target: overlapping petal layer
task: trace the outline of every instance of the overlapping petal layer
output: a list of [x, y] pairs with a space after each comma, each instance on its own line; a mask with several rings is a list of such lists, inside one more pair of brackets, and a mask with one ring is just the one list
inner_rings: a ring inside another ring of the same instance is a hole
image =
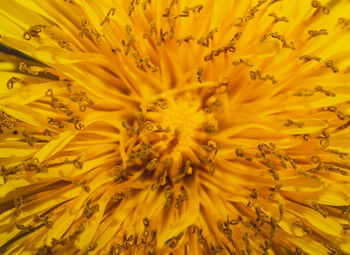
[[239, 0], [222, 1], [216, 0], [134, 0], [128, 1], [96, 0], [2, 0], [0, 10], [0, 84], [0, 158], [2, 182], [0, 188], [0, 253], [7, 254], [311, 254], [350, 254], [350, 178], [350, 109], [349, 105], [350, 55], [350, 2], [341, 0], [323, 1], [260, 0], [256, 2]]

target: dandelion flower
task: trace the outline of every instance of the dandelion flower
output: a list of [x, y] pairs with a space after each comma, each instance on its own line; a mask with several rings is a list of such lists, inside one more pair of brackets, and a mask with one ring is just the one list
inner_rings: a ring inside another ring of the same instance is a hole
[[289, 0], [229, 1], [202, 0], [2, 0], [0, 8], [0, 133], [0, 254], [299, 254], [350, 254], [350, 126], [350, 61], [350, 2], [346, 0], [318, 1]]

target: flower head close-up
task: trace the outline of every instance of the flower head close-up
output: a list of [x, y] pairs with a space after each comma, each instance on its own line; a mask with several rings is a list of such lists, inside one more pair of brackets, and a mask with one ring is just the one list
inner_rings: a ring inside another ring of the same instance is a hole
[[38, 255], [69, 254], [213, 255], [217, 254], [240, 255], [341, 255], [350, 254], [350, 1], [346, 0], [0, 0], [0, 254], [34, 254]]

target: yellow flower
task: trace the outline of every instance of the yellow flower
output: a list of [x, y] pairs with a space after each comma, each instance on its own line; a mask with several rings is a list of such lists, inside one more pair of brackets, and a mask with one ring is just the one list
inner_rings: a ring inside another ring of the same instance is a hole
[[0, 133], [0, 161], [1, 169], [0, 204], [0, 254], [294, 254], [350, 254], [350, 100], [350, 43], [350, 2], [345, 0], [320, 1], [288, 0], [261, 0], [257, 1], [223, 0], [2, 0], [0, 7]]

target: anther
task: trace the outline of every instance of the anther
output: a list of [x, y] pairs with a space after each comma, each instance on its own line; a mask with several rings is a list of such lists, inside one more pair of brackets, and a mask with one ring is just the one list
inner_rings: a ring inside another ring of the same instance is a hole
[[268, 195], [267, 200], [271, 200], [275, 198], [273, 197], [275, 197], [277, 192], [281, 189], [283, 185], [282, 184], [278, 184], [274, 187], [269, 189], [273, 192], [272, 193]]
[[328, 31], [326, 29], [322, 29], [320, 30], [309, 30], [308, 32], [310, 36], [311, 34], [311, 37], [315, 37], [321, 35], [328, 35]]
[[233, 25], [237, 27], [241, 27], [242, 26], [244, 22], [244, 18], [240, 17], [238, 18], [237, 18], [233, 24]]
[[236, 151], [236, 155], [239, 157], [244, 157], [244, 152], [241, 148], [237, 148]]
[[304, 61], [307, 62], [312, 60], [316, 60], [314, 61], [320, 62], [321, 60], [322, 59], [316, 56], [303, 55], [299, 57], [299, 59]]
[[15, 83], [19, 83], [23, 84], [24, 82], [24, 81], [16, 77], [14, 77], [10, 78], [7, 82], [7, 87], [8, 89], [12, 89]]
[[155, 24], [152, 20], [150, 23], [151, 26], [150, 31], [144, 34], [143, 33], [143, 37], [144, 39], [148, 37], [153, 35], [155, 28]]
[[350, 126], [350, 121], [347, 122], [341, 126], [337, 128], [340, 129], [345, 129]]
[[197, 78], [198, 82], [202, 83], [204, 81], [203, 72], [203, 67], [199, 67], [197, 71], [197, 75], [198, 77]]
[[108, 12], [105, 18], [100, 24], [102, 26], [107, 22], [111, 21], [110, 20], [110, 16], [114, 16], [116, 10], [115, 8], [111, 8]]
[[164, 14], [161, 16], [165, 17], [169, 17], [172, 9], [176, 2], [177, 2], [176, 0], [172, 0], [169, 5], [170, 6], [166, 8]]
[[273, 177], [275, 180], [279, 180], [280, 179], [279, 175], [275, 169], [270, 169], [268, 170], [271, 174], [272, 172]]
[[323, 217], [327, 217], [328, 213], [329, 212], [325, 210], [320, 208], [319, 204], [315, 201], [312, 201], [311, 204], [312, 208], [316, 211], [320, 213]]
[[180, 38], [177, 42], [179, 47], [183, 42], [189, 43], [191, 39], [192, 40], [196, 39], [192, 36], [186, 36], [185, 38], [181, 39]]
[[304, 122], [296, 122], [290, 119], [287, 119], [287, 122], [283, 124], [285, 125], [283, 126], [289, 127], [294, 125], [298, 127], [298, 128], [302, 128], [305, 124]]
[[172, 19], [171, 21], [170, 19], [170, 26], [169, 39], [171, 40], [173, 39], [175, 35], [176, 19]]
[[309, 234], [312, 233], [312, 230], [304, 225], [301, 221], [300, 223], [300, 220], [298, 220], [294, 222], [293, 221], [292, 225], [300, 228], [303, 229], [304, 232]]
[[321, 11], [324, 13], [322, 14], [328, 15], [330, 13], [330, 9], [326, 6], [322, 6], [322, 5], [319, 1], [315, 0], [313, 0], [311, 3], [311, 5], [312, 7], [317, 9], [316, 12], [317, 13]]
[[153, 159], [146, 165], [146, 169], [149, 171], [152, 171], [156, 169], [157, 168], [159, 164], [159, 160], [157, 159]]
[[341, 27], [343, 28], [347, 28], [349, 29], [350, 24], [350, 20], [345, 18], [339, 18], [338, 20], [338, 24], [343, 26]]
[[232, 64], [235, 65], [243, 64], [249, 67], [252, 67], [253, 65], [250, 60], [246, 59], [248, 60], [239, 59], [238, 61], [233, 61]]
[[15, 207], [18, 208], [23, 204], [23, 197], [15, 197], [14, 202]]
[[143, 224], [146, 230], [149, 226], [150, 224], [150, 222], [149, 217], [148, 219], [147, 217], [143, 219]]
[[272, 239], [274, 235], [277, 227], [277, 221], [274, 217], [270, 217], [270, 224], [271, 226], [270, 235]]
[[169, 33], [167, 32], [163, 32], [163, 29], [161, 29], [160, 28], [159, 39], [157, 43], [158, 47], [159, 45], [160, 47], [165, 40], [165, 36]]
[[199, 12], [203, 9], [203, 5], [196, 5], [196, 6], [189, 8], [190, 7], [185, 7], [185, 9], [178, 15], [173, 18], [182, 17], [188, 17], [191, 11], [194, 13], [201, 13]]
[[215, 28], [209, 32], [206, 36], [200, 38], [197, 42], [197, 44], [201, 45], [205, 47], [209, 47], [209, 40], [214, 38], [214, 33], [218, 32], [218, 30], [219, 29]]
[[23, 37], [25, 40], [29, 40], [33, 37], [36, 38], [40, 38], [39, 32], [40, 33], [42, 32], [42, 28], [46, 28], [46, 26], [44, 25], [35, 25], [31, 27], [25, 32], [24, 31]]
[[90, 207], [91, 200], [89, 200], [86, 205], [85, 209], [84, 210], [84, 216], [89, 219], [90, 218], [96, 213], [99, 212], [99, 206], [100, 205], [96, 204]]
[[339, 71], [339, 69], [338, 68], [334, 66], [334, 64], [332, 60], [329, 60], [325, 62], [324, 67], [330, 68], [331, 69], [333, 73], [338, 73]]
[[274, 23], [281, 22], [281, 21], [285, 22], [289, 22], [288, 18], [287, 18], [283, 16], [284, 17], [278, 17], [275, 13], [271, 13], [268, 15], [274, 18]]

